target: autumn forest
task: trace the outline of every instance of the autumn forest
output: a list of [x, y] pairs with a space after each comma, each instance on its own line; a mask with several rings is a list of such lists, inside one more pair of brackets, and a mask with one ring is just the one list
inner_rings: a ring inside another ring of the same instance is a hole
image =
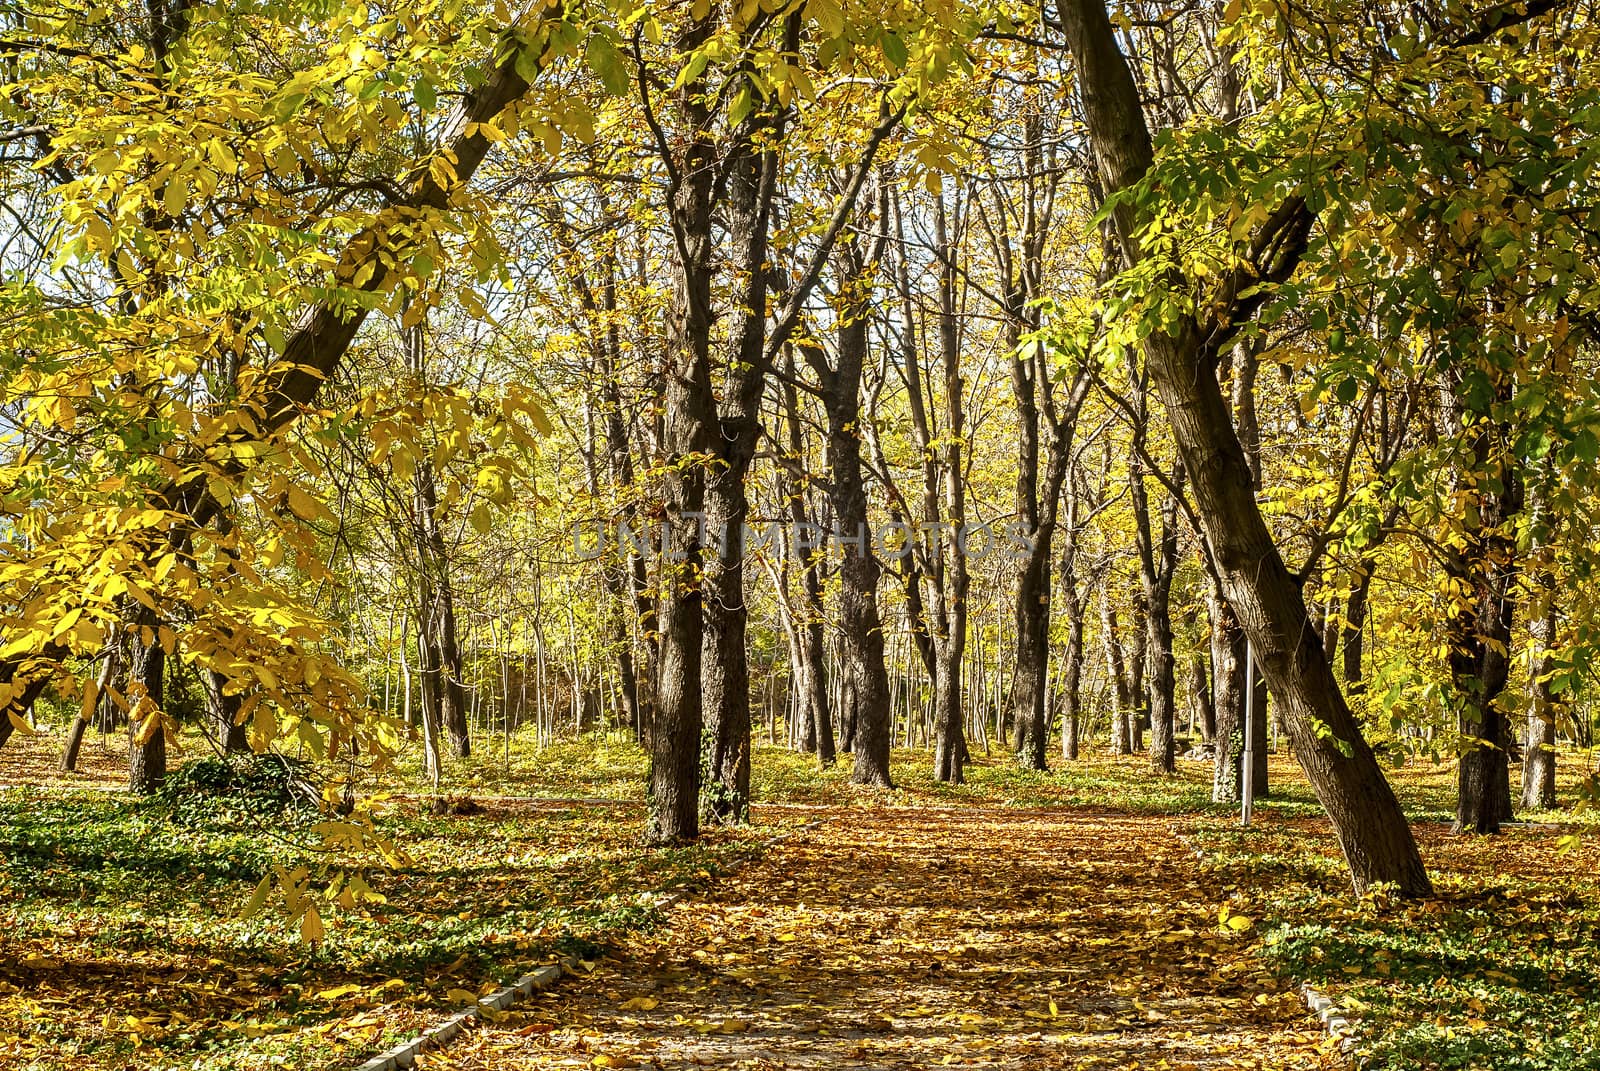
[[1048, 0], [0, 0], [0, 1070], [519, 1068], [1600, 1068], [1600, 540], [1600, 12], [1591, 0]]

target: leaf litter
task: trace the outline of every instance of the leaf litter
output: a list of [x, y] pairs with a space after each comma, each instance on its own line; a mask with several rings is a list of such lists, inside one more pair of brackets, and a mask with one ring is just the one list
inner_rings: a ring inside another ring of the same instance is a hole
[[595, 971], [538, 996], [509, 1021], [483, 1026], [434, 1059], [432, 1066], [494, 1071], [581, 1067], [873, 1068], [955, 1066], [997, 1068], [1332, 1068], [1341, 1063], [1330, 1042], [1285, 983], [1262, 966], [1248, 888], [1218, 886], [1159, 818], [1096, 815], [1062, 810], [872, 811], [823, 811], [832, 821], [773, 846], [760, 862], [674, 909], [666, 926], [630, 939]]

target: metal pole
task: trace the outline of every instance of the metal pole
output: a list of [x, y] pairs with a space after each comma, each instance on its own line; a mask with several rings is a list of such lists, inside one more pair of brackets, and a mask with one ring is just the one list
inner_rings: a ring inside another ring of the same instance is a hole
[[1253, 700], [1254, 694], [1254, 670], [1253, 649], [1247, 639], [1245, 706], [1244, 749], [1241, 765], [1242, 793], [1242, 826], [1248, 828], [1252, 818], [1254, 789], [1253, 766], [1254, 734]]

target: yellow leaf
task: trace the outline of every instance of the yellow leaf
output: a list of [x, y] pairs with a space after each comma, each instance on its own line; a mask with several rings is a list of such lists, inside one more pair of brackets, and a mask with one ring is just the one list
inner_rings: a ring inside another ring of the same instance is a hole
[[154, 737], [157, 731], [163, 727], [163, 721], [159, 709], [152, 709], [141, 721], [134, 741], [141, 746], [149, 743]]
[[187, 180], [182, 175], [174, 175], [166, 184], [163, 194], [164, 205], [167, 215], [175, 218], [180, 217], [188, 204], [189, 192]]
[[315, 904], [308, 903], [304, 914], [301, 919], [301, 939], [307, 943], [314, 943], [322, 941], [325, 935], [325, 929]]
[[246, 918], [252, 917], [260, 912], [264, 906], [267, 897], [270, 891], [272, 876], [270, 872], [259, 881], [250, 900], [241, 913], [241, 917]]
[[620, 1005], [621, 1010], [628, 1011], [647, 1011], [655, 1009], [660, 1002], [655, 998], [649, 997], [633, 997]]
[[358, 984], [346, 984], [321, 991], [316, 994], [317, 999], [324, 1000], [336, 1000], [342, 997], [363, 991], [364, 987]]

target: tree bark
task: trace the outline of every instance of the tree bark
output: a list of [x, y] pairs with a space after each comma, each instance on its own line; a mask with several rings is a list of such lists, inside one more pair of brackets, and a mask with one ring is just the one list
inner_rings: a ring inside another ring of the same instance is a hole
[[[963, 456], [965, 409], [957, 303], [958, 299], [953, 236], [947, 223], [945, 198], [941, 194], [935, 212], [935, 235], [941, 251], [938, 328], [945, 408], [945, 423], [941, 463], [943, 482], [943, 520], [950, 528], [947, 581], [938, 593], [935, 640], [938, 668], [935, 684], [935, 780], [958, 784], [964, 781], [963, 765], [967, 757], [963, 713], [962, 668], [966, 657], [970, 579], [965, 531], [966, 517]], [[957, 230], [962, 202], [956, 198]]]
[[1135, 429], [1135, 455], [1131, 461], [1130, 488], [1134, 510], [1141, 577], [1145, 606], [1145, 691], [1152, 730], [1148, 754], [1152, 770], [1158, 773], [1175, 773], [1175, 664], [1173, 652], [1174, 633], [1170, 613], [1170, 590], [1176, 568], [1178, 546], [1176, 501], [1166, 494], [1161, 512], [1161, 530], [1158, 544], [1154, 539], [1144, 479], [1142, 451], [1143, 429]]
[[165, 652], [160, 642], [156, 625], [144, 626], [153, 633], [147, 644], [136, 632], [129, 698], [134, 704], [130, 728], [129, 788], [136, 794], [149, 795], [158, 790], [167, 775], [167, 751], [163, 716], [165, 665]]
[[1196, 715], [1202, 743], [1213, 743], [1216, 733], [1216, 718], [1210, 679], [1208, 653], [1197, 646], [1191, 654], [1189, 679], [1191, 702]]
[[1213, 667], [1214, 729], [1214, 768], [1212, 798], [1214, 802], [1238, 802], [1242, 790], [1245, 668], [1246, 648], [1244, 635], [1220, 588], [1213, 581], [1208, 596], [1208, 612], [1211, 624], [1210, 643]]
[[1084, 656], [1084, 635], [1086, 607], [1079, 589], [1076, 565], [1078, 548], [1080, 499], [1076, 479], [1067, 479], [1067, 516], [1064, 528], [1060, 581], [1063, 609], [1067, 624], [1067, 636], [1062, 665], [1062, 757], [1072, 762], [1078, 758], [1080, 747], [1081, 695], [1081, 679]]
[[[1242, 344], [1232, 349], [1232, 401], [1237, 432], [1249, 471], [1252, 490], [1258, 497], [1264, 486], [1259, 424], [1256, 402], [1256, 384], [1260, 362], [1259, 351], [1254, 344]], [[1250, 735], [1252, 749], [1248, 760], [1252, 781], [1252, 798], [1261, 799], [1270, 795], [1269, 768], [1269, 721], [1270, 693], [1265, 676], [1258, 662], [1253, 672], [1247, 674], [1246, 681], [1254, 683], [1246, 707], [1252, 722]], [[1325, 654], [1330, 661], [1333, 656], [1324, 643]], [[1248, 644], [1245, 648], [1245, 659], [1250, 657]]]
[[1470, 592], [1445, 624], [1450, 650], [1448, 658], [1463, 747], [1458, 766], [1458, 795], [1455, 833], [1495, 834], [1512, 815], [1509, 764], [1510, 721], [1501, 699], [1509, 677], [1513, 619], [1516, 554], [1514, 540], [1500, 528], [1517, 512], [1517, 479], [1507, 473], [1505, 493], [1479, 495], [1477, 515], [1483, 526], [1469, 536], [1467, 548], [1446, 558], [1445, 569], [1461, 591]]
[[[704, 636], [702, 569], [706, 491], [705, 456], [712, 450], [716, 415], [710, 359], [714, 246], [712, 234], [717, 158], [710, 130], [704, 77], [689, 79], [674, 96], [686, 135], [681, 150], [662, 144], [663, 153], [674, 157], [667, 209], [674, 245], [665, 381], [662, 444], [666, 463], [663, 484], [663, 542], [658, 575], [659, 638], [655, 719], [651, 733], [647, 842], [658, 845], [687, 842], [698, 837], [703, 719], [702, 663]], [[694, 21], [678, 42], [678, 55], [686, 57], [702, 46], [715, 29], [709, 16]]]
[[[827, 451], [835, 522], [842, 536], [855, 541], [845, 548], [839, 568], [839, 616], [841, 632], [841, 651], [850, 681], [850, 748], [853, 753], [852, 782], [893, 788], [889, 767], [891, 743], [889, 699], [882, 624], [876, 600], [881, 567], [871, 552], [859, 429], [861, 376], [867, 348], [868, 309], [864, 306], [845, 312], [838, 330], [838, 365], [825, 396], [829, 430]], [[863, 282], [863, 274], [853, 273], [853, 278]]]
[[218, 744], [226, 754], [246, 753], [251, 750], [247, 726], [238, 723], [238, 714], [242, 705], [242, 694], [226, 692], [227, 678], [213, 671], [201, 671], [204, 673], [208, 711], [214, 725]]
[[1109, 592], [1102, 591], [1101, 600], [1102, 644], [1104, 648], [1112, 691], [1111, 696], [1113, 704], [1111, 750], [1113, 754], [1126, 755], [1133, 753], [1133, 690], [1130, 684], [1125, 655], [1119, 632], [1116, 613], [1110, 602]]
[[[1230, 332], [1203, 330], [1192, 314], [1183, 313], [1167, 328], [1157, 330], [1143, 341], [1147, 363], [1162, 398], [1227, 599], [1255, 647], [1258, 661], [1280, 702], [1297, 757], [1333, 823], [1356, 890], [1387, 881], [1406, 896], [1427, 896], [1432, 890], [1407, 820], [1340, 692], [1306, 609], [1298, 582], [1285, 566], [1251, 490], [1250, 472], [1207, 351]], [[1106, 189], [1119, 192], [1136, 184], [1150, 169], [1154, 154], [1133, 78], [1101, 0], [1068, 0], [1059, 9], [1076, 67], [1090, 139]], [[1289, 251], [1270, 266], [1279, 277], [1294, 267], [1311, 221], [1302, 203], [1290, 201], [1272, 214], [1264, 227], [1279, 234]], [[1112, 212], [1128, 265], [1141, 264], [1140, 222], [1130, 204], [1122, 203]], [[1163, 272], [1162, 285], [1171, 292], [1187, 292], [1190, 282]]]
[[[836, 762], [836, 746], [828, 696], [821, 559], [822, 553], [820, 546], [790, 547], [797, 551], [801, 560], [801, 583], [805, 616], [797, 628], [803, 672], [801, 715], [809, 721], [806, 736], [824, 769]], [[792, 475], [793, 468], [803, 465], [805, 454], [800, 421], [798, 392], [793, 383], [792, 348], [787, 347], [783, 393], [789, 455], [785, 482], [792, 530], [798, 533], [807, 522], [804, 483]]]
[[[882, 623], [876, 599], [881, 566], [872, 550], [862, 456], [861, 390], [868, 352], [868, 331], [874, 306], [874, 283], [887, 232], [880, 227], [878, 239], [866, 250], [857, 231], [840, 234], [830, 253], [838, 278], [839, 293], [849, 295], [838, 311], [835, 361], [831, 367], [821, 347], [810, 341], [798, 341], [799, 348], [818, 379], [828, 425], [826, 456], [830, 478], [829, 495], [842, 553], [839, 571], [838, 613], [847, 705], [841, 711], [842, 748], [853, 752], [852, 782], [893, 789], [889, 766], [892, 743], [891, 714]], [[885, 192], [880, 188], [879, 219], [887, 216]], [[852, 180], [858, 192], [866, 173], [861, 169]], [[877, 128], [886, 133], [888, 121], [898, 122], [898, 114]], [[841, 209], [854, 210], [853, 196]]]
[[1534, 646], [1534, 657], [1530, 670], [1532, 697], [1525, 734], [1521, 801], [1523, 807], [1532, 810], [1547, 810], [1556, 807], [1556, 725], [1560, 703], [1549, 682], [1551, 653], [1554, 648], [1557, 624], [1555, 607], [1551, 606], [1529, 625], [1530, 641]]
[[1368, 603], [1373, 571], [1369, 563], [1363, 562], [1363, 566], [1350, 593], [1346, 602], [1341, 654], [1346, 694], [1354, 696], [1364, 693], [1366, 685], [1363, 670], [1364, 640]]
[[774, 141], [759, 151], [750, 138], [765, 129], [773, 140], [782, 133], [776, 114], [762, 108], [762, 125], [735, 135], [727, 163], [727, 241], [742, 279], [741, 292], [729, 316], [730, 346], [714, 443], [719, 462], [708, 475], [706, 509], [718, 552], [707, 557], [703, 681], [706, 708], [704, 809], [708, 818], [723, 823], [746, 823], [749, 816], [751, 726], [743, 534], [749, 513], [745, 482], [760, 430], [760, 404], [765, 382], [768, 229], [776, 176]]

